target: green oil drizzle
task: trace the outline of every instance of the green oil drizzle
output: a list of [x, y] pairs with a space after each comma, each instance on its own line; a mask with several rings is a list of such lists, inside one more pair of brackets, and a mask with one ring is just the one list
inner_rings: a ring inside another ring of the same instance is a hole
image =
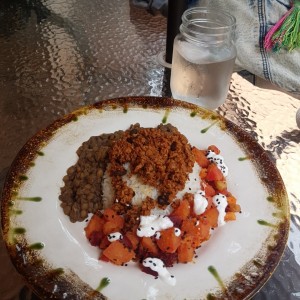
[[272, 202], [274, 202], [275, 201], [273, 197], [272, 196], [268, 196], [267, 199], [267, 201]]
[[62, 275], [64, 273], [64, 269], [62, 268], [57, 268], [53, 270], [52, 273], [57, 276]]
[[99, 285], [99, 286], [95, 289], [99, 292], [110, 284], [110, 279], [107, 277], [103, 277], [105, 278], [102, 278]]
[[56, 278], [64, 273], [64, 269], [62, 268], [55, 268], [57, 269], [50, 270], [47, 275], [47, 279], [50, 281], [56, 280]]
[[22, 182], [23, 181], [28, 180], [28, 177], [25, 175], [20, 175], [19, 178]]
[[40, 156], [44, 156], [45, 155], [44, 152], [40, 151], [37, 151], [37, 154]]
[[148, 105], [147, 104], [143, 104], [142, 107], [143, 109], [147, 109], [148, 107]]
[[37, 250], [42, 250], [45, 246], [45, 244], [43, 243], [38, 242], [38, 243], [31, 244], [29, 247], [30, 249]]
[[216, 120], [218, 117], [214, 115], [211, 115], [211, 120]]
[[197, 113], [196, 111], [192, 111], [190, 114], [191, 117], [195, 117]]
[[277, 226], [268, 222], [264, 220], [260, 220], [262, 219], [258, 220], [257, 219], [257, 223], [264, 226], [267, 226], [276, 228]]
[[259, 260], [255, 259], [254, 261], [253, 259], [253, 264], [257, 267], [259, 268], [263, 266], [263, 265]]
[[218, 122], [216, 121], [212, 123], [212, 124], [205, 128], [201, 130], [201, 133], [205, 133]]
[[284, 217], [284, 213], [282, 212], [276, 212], [272, 213], [272, 216], [279, 218], [283, 218]]
[[128, 111], [128, 106], [124, 106], [123, 111], [123, 113], [127, 113]]
[[215, 296], [210, 293], [209, 293], [206, 298], [208, 299], [206, 300], [214, 300], [217, 298]]
[[29, 201], [35, 202], [39, 202], [42, 201], [42, 198], [40, 197], [19, 197], [16, 199], [20, 200]]
[[216, 269], [214, 268], [216, 267], [210, 266], [209, 265], [208, 270], [213, 276], [217, 281], [222, 289], [225, 290], [226, 290], [226, 288]]
[[33, 162], [31, 162], [30, 161], [29, 166], [34, 167], [35, 165], [35, 163]]
[[10, 207], [13, 207], [15, 203], [13, 200], [10, 200], [8, 203], [9, 208]]
[[26, 231], [26, 229], [21, 227], [17, 227], [13, 229], [13, 233], [16, 234], [24, 234]]
[[248, 160], [251, 158], [248, 156], [244, 157], [240, 157], [239, 156], [238, 161], [243, 161]]
[[162, 121], [163, 124], [167, 123], [167, 120], [170, 113], [170, 111], [171, 110], [167, 109], [163, 118]]
[[273, 251], [276, 250], [276, 246], [268, 245], [268, 247], [267, 247], [269, 251]]
[[114, 110], [117, 109], [117, 105], [112, 105], [112, 109]]
[[10, 210], [10, 213], [14, 215], [20, 215], [24, 212], [21, 210], [12, 210], [14, 209]]
[[73, 123], [74, 122], [78, 121], [78, 117], [77, 116], [73, 116], [72, 119]]

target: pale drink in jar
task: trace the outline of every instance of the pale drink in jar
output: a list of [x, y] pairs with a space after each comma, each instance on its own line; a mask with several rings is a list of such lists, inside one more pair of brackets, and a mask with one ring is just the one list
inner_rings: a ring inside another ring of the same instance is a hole
[[171, 83], [171, 89], [173, 98], [190, 102], [213, 110], [223, 104], [227, 96], [230, 82], [235, 60], [235, 53], [226, 49], [219, 51], [216, 53], [211, 53], [208, 49], [196, 47], [184, 41], [179, 41], [174, 44], [172, 64]]
[[182, 23], [180, 27], [180, 32], [174, 40], [171, 76], [170, 86], [173, 98], [190, 102], [209, 109], [214, 109], [223, 104], [226, 100], [236, 56], [236, 48], [234, 44], [235, 23], [235, 18], [226, 12], [220, 10], [216, 11], [201, 7], [195, 7], [185, 11], [182, 17]]

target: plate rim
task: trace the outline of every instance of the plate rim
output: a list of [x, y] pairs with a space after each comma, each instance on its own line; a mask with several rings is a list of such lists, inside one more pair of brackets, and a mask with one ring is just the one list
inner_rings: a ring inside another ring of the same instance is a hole
[[[14, 159], [8, 172], [3, 186], [1, 198], [1, 228], [5, 244], [10, 257], [18, 272], [25, 276], [25, 270], [20, 265], [20, 253], [23, 251], [15, 251], [9, 241], [8, 235], [9, 227], [9, 203], [13, 191], [21, 185], [22, 181], [18, 176], [28, 170], [30, 162], [36, 157], [36, 153], [40, 147], [48, 142], [58, 129], [71, 122], [76, 121], [79, 116], [86, 113], [94, 109], [102, 110], [115, 109], [122, 106], [124, 113], [128, 111], [129, 105], [137, 105], [140, 107], [146, 106], [152, 109], [161, 109], [165, 108], [167, 110], [181, 108], [195, 112], [195, 115], [199, 114], [202, 118], [217, 119], [219, 126], [228, 132], [231, 136], [246, 153], [250, 153], [253, 150], [259, 156], [259, 161], [263, 165], [257, 166], [257, 160], [251, 160], [260, 178], [264, 178], [277, 182], [270, 184], [264, 182], [264, 186], [274, 194], [280, 193], [281, 203], [277, 203], [284, 211], [285, 217], [278, 230], [282, 233], [275, 249], [271, 250], [270, 257], [276, 253], [276, 259], [266, 271], [266, 274], [256, 287], [246, 292], [242, 299], [249, 299], [259, 291], [272, 275], [279, 263], [286, 247], [289, 233], [290, 221], [289, 201], [285, 186], [280, 173], [271, 158], [258, 142], [247, 132], [231, 121], [215, 112], [187, 102], [172, 99], [168, 97], [138, 96], [131, 97], [122, 97], [103, 100], [90, 105], [83, 106], [57, 119], [44, 128], [36, 132], [23, 146]], [[45, 293], [44, 289], [37, 284], [32, 283], [25, 278], [27, 282], [38, 295], [47, 298], [50, 294]], [[94, 297], [98, 296], [102, 299], [103, 294], [97, 295], [92, 291], [88, 292]], [[35, 259], [36, 255], [33, 251], [29, 251], [29, 256]], [[83, 281], [81, 286], [86, 288], [87, 285]], [[16, 178], [18, 179], [16, 188]], [[71, 276], [76, 276], [76, 274], [71, 274]], [[271, 168], [271, 175], [270, 173], [269, 168]]]

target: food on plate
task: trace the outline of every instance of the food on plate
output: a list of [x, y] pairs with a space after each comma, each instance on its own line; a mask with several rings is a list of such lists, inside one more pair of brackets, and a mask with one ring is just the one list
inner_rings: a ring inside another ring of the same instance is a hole
[[59, 197], [64, 213], [69, 216], [71, 222], [82, 221], [86, 219], [89, 213], [93, 213], [102, 208], [102, 184], [103, 176], [107, 163], [107, 154], [113, 142], [117, 140], [123, 133], [122, 131], [118, 131], [112, 134], [103, 134], [99, 136], [94, 136], [82, 144], [80, 148], [77, 150], [78, 160], [75, 165], [70, 167], [63, 179], [64, 185], [61, 189], [61, 193]]
[[235, 197], [228, 191], [226, 178], [228, 174], [228, 168], [216, 145], [212, 145], [205, 149], [200, 149], [191, 146], [185, 136], [171, 125], [160, 125], [155, 128], [143, 128], [136, 124], [126, 130], [91, 138], [81, 146], [77, 152], [79, 157], [78, 162], [68, 170], [64, 179], [65, 185], [61, 190], [62, 207], [72, 222], [86, 218], [88, 213], [93, 214], [85, 228], [85, 234], [91, 245], [100, 248], [99, 259], [118, 265], [126, 265], [130, 260], [140, 264], [142, 271], [160, 278], [168, 284], [174, 285], [177, 279], [166, 269], [176, 263], [187, 263], [194, 260], [197, 248], [211, 237], [212, 230], [228, 222], [236, 219], [236, 213], [240, 212], [240, 207]]

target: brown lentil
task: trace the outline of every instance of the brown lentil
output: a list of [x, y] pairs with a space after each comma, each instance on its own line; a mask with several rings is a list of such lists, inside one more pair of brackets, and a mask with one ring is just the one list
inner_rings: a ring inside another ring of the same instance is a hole
[[64, 185], [61, 189], [61, 194], [59, 197], [64, 213], [69, 216], [71, 222], [82, 221], [88, 216], [88, 213], [95, 213], [97, 210], [102, 208], [102, 190], [101, 183], [105, 169], [107, 164], [108, 152], [113, 142], [117, 140], [123, 135], [123, 131], [118, 131], [112, 134], [104, 134], [92, 137], [87, 141], [83, 143], [81, 147], [77, 150], [78, 160], [75, 165], [71, 166], [67, 171], [67, 175], [65, 175], [63, 179]]

